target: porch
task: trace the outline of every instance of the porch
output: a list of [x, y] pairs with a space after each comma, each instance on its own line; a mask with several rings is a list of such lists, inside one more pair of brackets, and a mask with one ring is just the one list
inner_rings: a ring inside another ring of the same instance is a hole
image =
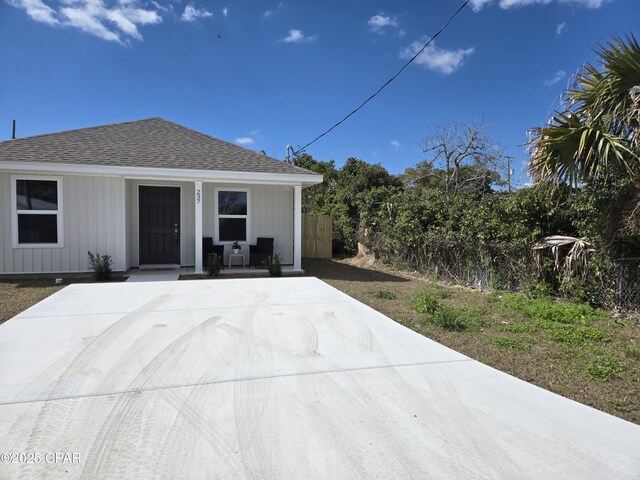
[[[203, 238], [210, 237], [215, 245], [224, 246], [223, 260], [226, 268], [232, 245], [236, 240], [241, 246], [246, 265], [250, 264], [249, 245], [255, 245], [258, 237], [274, 238], [274, 253], [280, 256], [284, 274], [301, 274], [302, 238], [301, 191], [303, 185], [284, 182], [271, 182], [233, 183], [221, 181], [209, 181], [151, 180], [127, 178], [125, 187], [126, 241], [126, 270], [136, 271], [136, 275], [147, 275], [141, 270], [169, 264], [183, 274], [203, 274]], [[269, 274], [265, 268], [243, 268], [235, 266], [221, 270], [221, 275], [263, 276]]]
[[[129, 277], [126, 281], [131, 282], [158, 281], [166, 281], [198, 279], [202, 279], [206, 275], [201, 272], [196, 272], [195, 267], [178, 267], [180, 268], [162, 269], [144, 269], [134, 268], [127, 271], [125, 275]], [[246, 268], [235, 266], [229, 268], [220, 269], [219, 278], [252, 278], [269, 277], [269, 273], [267, 269], [263, 268]], [[300, 276], [305, 274], [304, 269], [296, 269], [291, 265], [282, 266], [282, 276]]]

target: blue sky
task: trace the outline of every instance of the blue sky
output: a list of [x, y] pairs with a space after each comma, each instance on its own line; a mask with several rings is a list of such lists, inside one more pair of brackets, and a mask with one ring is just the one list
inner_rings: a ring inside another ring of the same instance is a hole
[[[283, 159], [286, 145], [303, 145], [348, 113], [400, 68], [414, 49], [434, 32], [461, 2], [450, 0], [410, 1], [322, 1], [100, 0], [0, 0], [0, 115], [0, 139], [10, 138], [12, 118], [17, 120], [18, 137], [157, 116]], [[523, 145], [527, 129], [544, 123], [568, 81], [582, 63], [595, 59], [592, 49], [615, 34], [639, 33], [640, 2], [636, 0], [474, 0], [416, 62], [358, 114], [307, 150], [316, 158], [342, 164], [349, 155], [383, 165], [395, 174], [425, 158], [419, 144], [434, 126], [445, 120], [465, 122], [484, 120], [490, 127], [492, 136], [515, 158], [516, 183], [527, 182], [520, 168], [526, 160]]]

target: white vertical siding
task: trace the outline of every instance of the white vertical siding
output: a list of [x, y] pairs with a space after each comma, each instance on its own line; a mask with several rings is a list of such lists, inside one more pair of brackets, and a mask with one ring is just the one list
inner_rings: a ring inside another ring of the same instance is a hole
[[125, 248], [122, 231], [124, 224], [124, 183], [121, 177], [101, 177], [66, 175], [62, 176], [63, 190], [63, 212], [64, 246], [60, 248], [13, 248], [11, 225], [11, 175], [3, 172], [0, 176], [0, 263], [0, 273], [80, 272], [89, 270], [87, 252], [107, 254], [113, 258], [113, 267], [117, 272], [126, 268]]
[[132, 267], [132, 213], [133, 209], [132, 204], [132, 193], [131, 180], [125, 180], [125, 202], [124, 206], [125, 210], [125, 224], [124, 228], [125, 238], [125, 246], [126, 270]]
[[[63, 204], [64, 246], [60, 248], [13, 248], [11, 225], [11, 174], [0, 172], [0, 273], [80, 272], [89, 270], [87, 252], [112, 255], [115, 271], [122, 271], [139, 265], [139, 205], [138, 186], [143, 185], [155, 185], [176, 186], [181, 188], [181, 264], [192, 266], [195, 261], [195, 227], [194, 182], [125, 180], [121, 177], [63, 175]], [[275, 241], [275, 251], [280, 254], [284, 264], [293, 264], [293, 188], [273, 185], [237, 185], [205, 183], [203, 187], [203, 236], [214, 236], [214, 197], [216, 187], [250, 189], [250, 243], [255, 243], [257, 237], [273, 237]]]
[[[214, 199], [216, 188], [233, 189], [233, 188], [250, 189], [250, 210], [249, 214], [250, 230], [250, 243], [255, 244], [257, 237], [274, 237], [274, 251], [280, 254], [283, 264], [293, 264], [293, 188], [277, 185], [261, 185], [221, 184], [205, 183], [203, 189], [203, 236], [215, 237], [214, 232], [215, 222]], [[229, 253], [226, 247], [225, 254]]]

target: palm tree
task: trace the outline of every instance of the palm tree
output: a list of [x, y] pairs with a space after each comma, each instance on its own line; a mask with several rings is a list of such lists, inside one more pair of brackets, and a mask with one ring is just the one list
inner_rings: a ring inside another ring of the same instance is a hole
[[622, 39], [617, 37], [595, 51], [601, 68], [587, 64], [576, 74], [573, 87], [569, 88], [565, 94], [565, 111], [556, 113], [547, 126], [533, 129], [528, 145], [531, 159], [527, 170], [537, 182], [567, 183], [571, 185], [608, 180], [614, 178], [625, 183], [640, 180], [640, 46], [632, 34]]

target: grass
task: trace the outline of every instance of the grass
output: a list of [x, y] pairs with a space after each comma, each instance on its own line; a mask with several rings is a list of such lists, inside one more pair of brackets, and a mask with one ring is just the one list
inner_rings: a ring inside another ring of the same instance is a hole
[[379, 299], [393, 300], [397, 299], [397, 298], [396, 294], [388, 290], [380, 290], [376, 292], [375, 291], [374, 296]]
[[498, 336], [490, 339], [490, 343], [493, 345], [519, 350], [528, 350], [532, 345], [536, 343], [534, 338], [525, 336], [521, 337], [509, 336], [511, 337]]
[[[47, 274], [41, 275], [23, 275], [18, 277], [0, 276], [0, 324], [4, 322], [51, 295], [70, 283], [83, 283], [94, 282], [92, 274], [63, 274], [59, 275]], [[62, 277], [64, 281], [62, 285], [55, 285], [55, 277]], [[122, 281], [125, 277], [114, 274], [113, 281]]]
[[618, 373], [620, 373], [626, 370], [626, 366], [614, 358], [609, 356], [603, 356], [595, 361], [586, 368], [587, 375], [594, 379], [603, 380], [607, 380], [612, 376]]
[[[438, 283], [426, 278], [376, 265], [369, 268], [357, 267], [348, 261], [305, 260], [303, 267], [308, 274], [319, 278], [413, 330], [486, 364], [561, 395], [640, 424], [640, 324], [636, 321], [613, 321], [607, 312], [592, 309], [587, 305], [554, 302], [548, 299], [501, 292], [482, 293], [470, 289]], [[388, 292], [381, 296], [370, 292]]]
[[441, 305], [439, 301], [433, 293], [428, 291], [422, 291], [414, 294], [412, 299], [411, 306], [415, 311], [419, 313], [428, 314], [432, 315], [437, 313], [441, 309]]

